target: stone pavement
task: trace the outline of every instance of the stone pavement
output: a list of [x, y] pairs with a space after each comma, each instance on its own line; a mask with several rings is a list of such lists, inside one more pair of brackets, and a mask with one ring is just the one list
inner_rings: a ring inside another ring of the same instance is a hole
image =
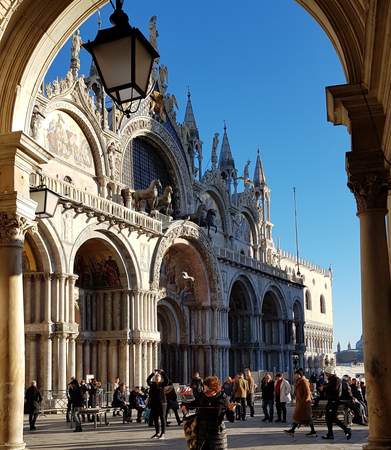
[[[182, 428], [176, 425], [168, 427], [166, 441], [151, 440], [150, 436], [154, 433], [154, 429], [142, 424], [122, 424], [122, 417], [110, 418], [110, 426], [94, 429], [92, 424], [85, 424], [82, 433], [74, 433], [66, 423], [63, 415], [53, 415], [37, 419], [37, 432], [28, 432], [28, 422], [25, 423], [25, 440], [29, 449], [34, 450], [91, 450], [95, 449], [108, 450], [186, 450]], [[274, 450], [278, 449], [291, 450], [346, 450], [361, 449], [367, 439], [368, 433], [367, 427], [353, 426], [353, 435], [351, 441], [347, 441], [340, 428], [335, 430], [335, 440], [331, 442], [322, 440], [320, 436], [325, 433], [325, 427], [317, 427], [318, 438], [310, 438], [305, 436], [308, 428], [299, 429], [293, 438], [283, 432], [284, 427], [279, 424], [265, 424], [261, 422], [262, 417], [258, 415], [254, 418], [249, 418], [244, 422], [237, 422], [227, 425], [228, 430], [228, 442], [230, 450]]]

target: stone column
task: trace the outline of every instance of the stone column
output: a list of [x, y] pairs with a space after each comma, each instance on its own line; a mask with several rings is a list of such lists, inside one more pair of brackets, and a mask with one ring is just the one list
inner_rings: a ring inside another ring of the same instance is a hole
[[107, 360], [107, 342], [103, 340], [104, 341], [99, 341], [99, 375], [98, 375], [101, 379], [103, 387], [106, 389], [108, 381]]
[[130, 326], [130, 308], [129, 301], [130, 295], [131, 295], [129, 291], [126, 290], [122, 292], [121, 299], [122, 322], [122, 329], [128, 330]]
[[68, 356], [67, 365], [67, 380], [68, 380], [72, 377], [76, 377], [76, 346], [75, 337], [71, 334], [68, 339], [68, 351], [67, 358]]
[[41, 321], [41, 283], [42, 275], [43, 274], [39, 273], [35, 275], [34, 280], [34, 291], [35, 303], [34, 322], [36, 323], [40, 323]]
[[78, 278], [78, 276], [73, 274], [68, 277], [68, 293], [69, 299], [68, 297], [69, 303], [69, 317], [68, 321], [71, 323], [75, 323], [75, 297], [74, 299], [75, 294], [74, 290], [76, 281]]
[[66, 275], [64, 274], [60, 274], [58, 275], [59, 279], [59, 294], [58, 305], [59, 309], [58, 320], [60, 322], [64, 322], [65, 320], [65, 304], [66, 300], [65, 289], [65, 285]]
[[92, 373], [96, 376], [96, 371], [92, 370], [91, 363], [90, 349], [91, 343], [90, 341], [84, 341], [83, 348], [83, 356], [82, 361], [83, 359], [83, 376], [85, 376]]
[[76, 342], [76, 378], [79, 380], [85, 377], [85, 373], [83, 371], [83, 343], [79, 338]]
[[145, 385], [146, 381], [146, 379], [149, 374], [147, 374], [147, 344], [144, 340], [141, 345], [142, 347], [142, 351], [141, 349], [142, 354], [141, 373], [142, 380], [142, 384]]
[[23, 293], [23, 252], [24, 236], [28, 229], [32, 227], [35, 216], [36, 203], [30, 199], [29, 184], [29, 179], [32, 172], [37, 169], [39, 164], [47, 163], [51, 155], [42, 148], [32, 139], [22, 132], [14, 132], [0, 135], [0, 264], [0, 352], [1, 356], [0, 379], [0, 449], [19, 450], [25, 447], [23, 440], [23, 423], [25, 363]]
[[37, 360], [36, 349], [36, 335], [27, 335], [28, 350], [27, 348], [27, 350], [29, 354], [29, 365], [27, 370], [28, 376], [28, 383], [30, 384], [32, 380], [37, 380], [37, 364], [36, 358]]
[[[119, 376], [118, 363], [118, 353], [117, 342], [116, 340], [113, 340], [109, 341], [109, 376], [108, 381], [109, 383], [113, 383], [115, 378]], [[121, 381], [125, 381], [122, 378]]]
[[58, 336], [58, 390], [65, 396], [66, 389], [67, 383], [67, 377], [66, 379], [67, 374], [66, 369], [67, 369], [66, 358], [66, 336], [60, 333]]
[[135, 377], [134, 367], [135, 353], [135, 344], [131, 342], [130, 341], [129, 348], [129, 385], [131, 388], [136, 386], [137, 385]]
[[119, 344], [119, 374], [120, 380], [122, 380], [125, 384], [131, 388], [134, 386], [130, 385], [129, 374], [129, 348], [128, 341], [126, 340], [121, 340]]
[[44, 322], [48, 323], [51, 322], [51, 276], [48, 272], [43, 275], [44, 279], [44, 288], [43, 286], [44, 292]]
[[43, 335], [41, 338], [41, 347], [42, 351], [41, 356], [42, 354], [41, 360], [42, 374], [43, 384], [41, 388], [44, 391], [52, 391], [52, 341], [51, 336], [47, 336]]
[[159, 362], [158, 348], [158, 344], [157, 342], [153, 342], [153, 367], [152, 369], [158, 368]]
[[31, 274], [29, 273], [25, 273], [23, 278], [24, 284], [23, 288], [24, 302], [24, 320], [26, 324], [30, 323], [31, 321]]
[[105, 312], [105, 321], [104, 319], [105, 330], [110, 331], [114, 329], [113, 326], [113, 307], [112, 296], [112, 292], [106, 292], [105, 295], [105, 306], [104, 304]]
[[121, 328], [121, 292], [116, 290], [113, 294], [113, 329], [116, 330], [120, 330]]
[[92, 373], [97, 379], [98, 377], [99, 371], [98, 367], [98, 363], [99, 353], [98, 355], [99, 350], [99, 346], [97, 341], [93, 341], [89, 343], [90, 361], [90, 372], [88, 373]]
[[379, 320], [379, 318], [391, 318], [391, 287], [385, 216], [387, 212], [387, 196], [390, 185], [390, 178], [389, 169], [385, 169], [385, 165], [382, 151], [361, 151], [347, 153], [348, 185], [356, 197], [360, 229], [361, 281], [365, 374], [366, 381], [370, 428], [367, 449], [376, 450], [386, 448], [391, 448], [391, 387], [388, 383], [384, 384], [378, 381], [387, 379], [391, 371], [391, 349], [384, 343], [391, 342], [391, 320]]
[[134, 367], [133, 365], [134, 377], [135, 385], [138, 386], [143, 386], [142, 373], [142, 356], [141, 341], [137, 340], [136, 340], [134, 344]]
[[153, 367], [153, 347], [152, 342], [148, 342], [147, 345], [147, 372], [146, 370], [147, 376], [152, 372], [155, 367]]

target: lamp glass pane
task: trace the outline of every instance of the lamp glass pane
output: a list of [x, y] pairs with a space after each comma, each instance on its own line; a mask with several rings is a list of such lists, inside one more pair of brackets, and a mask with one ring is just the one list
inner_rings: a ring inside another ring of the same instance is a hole
[[53, 192], [49, 190], [47, 190], [46, 199], [46, 211], [47, 215], [52, 216], [54, 216], [57, 207], [58, 201], [58, 195]]
[[31, 191], [30, 195], [31, 199], [37, 203], [36, 211], [36, 215], [42, 214], [45, 210], [45, 209], [46, 189], [41, 189], [43, 190], [35, 191]]
[[131, 63], [132, 59], [131, 42], [132, 38], [130, 36], [94, 46], [94, 53], [96, 61], [99, 67], [107, 89], [110, 90], [118, 86], [129, 85], [131, 82]]
[[144, 97], [147, 91], [150, 73], [152, 65], [153, 59], [151, 54], [143, 43], [137, 38], [135, 43], [136, 63], [136, 77], [135, 81], [137, 86], [143, 91]]

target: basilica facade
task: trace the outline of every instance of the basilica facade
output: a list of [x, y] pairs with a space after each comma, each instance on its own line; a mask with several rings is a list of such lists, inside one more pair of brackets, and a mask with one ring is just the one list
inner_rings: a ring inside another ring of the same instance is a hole
[[[283, 371], [291, 375], [296, 366], [316, 371], [333, 362], [332, 273], [288, 254], [274, 244], [272, 232], [270, 191], [259, 152], [251, 178], [248, 161], [242, 173], [238, 174], [225, 125], [220, 140], [218, 132], [214, 136], [210, 168], [202, 170], [203, 146], [189, 93], [183, 122], [178, 122], [176, 99], [168, 90], [168, 68], [161, 64], [155, 64], [151, 80], [151, 92], [134, 113], [124, 115], [109, 103], [93, 65], [88, 77], [79, 76], [80, 34], [74, 33], [69, 70], [63, 79], [57, 79], [43, 87], [37, 97], [30, 126], [30, 136], [51, 154], [51, 160], [30, 177], [31, 186], [44, 184], [61, 197], [54, 217], [38, 220], [37, 231], [26, 234], [23, 265], [26, 354], [26, 383], [35, 378], [42, 390], [64, 392], [71, 375], [80, 379], [92, 374], [107, 387], [118, 376], [129, 386], [144, 385], [148, 374], [156, 367], [163, 367], [174, 381], [187, 382], [196, 369], [203, 375], [214, 374], [224, 377], [248, 366], [253, 370]], [[154, 26], [151, 20], [151, 41], [156, 46]]]

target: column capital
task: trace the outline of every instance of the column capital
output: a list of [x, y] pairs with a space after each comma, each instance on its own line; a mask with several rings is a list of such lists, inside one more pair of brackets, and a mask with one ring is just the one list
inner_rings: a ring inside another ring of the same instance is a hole
[[25, 235], [28, 230], [36, 231], [36, 222], [35, 222], [17, 214], [10, 213], [6, 212], [0, 212], [0, 245], [23, 245]]
[[384, 154], [381, 150], [349, 152], [346, 155], [346, 168], [348, 176], [348, 186], [356, 198], [358, 215], [367, 211], [378, 211], [387, 214], [387, 200], [389, 188], [391, 187], [391, 179], [389, 170], [385, 168]]

